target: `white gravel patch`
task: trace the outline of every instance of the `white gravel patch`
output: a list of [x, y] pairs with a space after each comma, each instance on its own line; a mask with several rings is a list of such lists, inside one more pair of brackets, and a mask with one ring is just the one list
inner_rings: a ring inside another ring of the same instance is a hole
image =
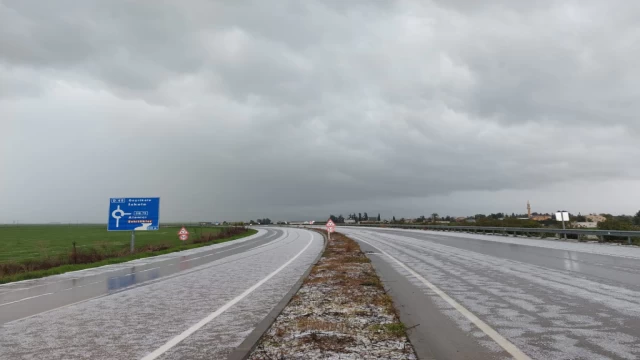
[[297, 293], [261, 339], [257, 347], [250, 356], [249, 360], [292, 359], [391, 359], [416, 360], [413, 348], [406, 337], [405, 331], [393, 309], [392, 299], [385, 294], [370, 262], [357, 247], [342, 247], [347, 243], [336, 239], [337, 235], [329, 243], [325, 253]]

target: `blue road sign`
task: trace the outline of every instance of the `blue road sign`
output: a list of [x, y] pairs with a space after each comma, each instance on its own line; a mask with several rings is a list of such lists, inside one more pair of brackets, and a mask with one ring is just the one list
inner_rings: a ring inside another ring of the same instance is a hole
[[159, 208], [160, 198], [110, 198], [108, 231], [130, 231], [135, 230], [139, 231], [158, 230], [159, 226]]

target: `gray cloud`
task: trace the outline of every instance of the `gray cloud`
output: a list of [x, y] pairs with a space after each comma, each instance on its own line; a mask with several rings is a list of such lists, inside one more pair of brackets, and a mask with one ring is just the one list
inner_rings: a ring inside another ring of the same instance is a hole
[[[635, 20], [640, 13], [639, 5], [622, 1], [607, 5], [601, 2], [447, 1], [405, 1], [394, 2], [288, 1], [215, 1], [161, 2], [97, 1], [44, 3], [32, 1], [5, 1], [0, 7], [0, 84], [1, 198], [0, 221], [101, 221], [108, 196], [162, 196], [164, 220], [231, 219], [254, 217], [320, 217], [329, 212], [373, 211], [405, 217], [434, 211], [467, 214], [483, 211], [518, 211], [531, 195], [550, 211], [562, 206], [577, 211], [632, 212], [638, 205], [620, 197], [618, 183], [629, 187], [629, 193], [640, 191], [640, 169], [633, 165], [639, 156], [638, 77]], [[583, 198], [592, 188], [611, 195], [597, 210]]]

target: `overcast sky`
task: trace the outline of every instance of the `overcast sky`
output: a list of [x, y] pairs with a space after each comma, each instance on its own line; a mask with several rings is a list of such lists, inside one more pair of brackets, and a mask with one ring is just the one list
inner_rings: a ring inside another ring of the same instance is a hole
[[106, 222], [109, 196], [161, 196], [161, 221], [254, 219], [258, 217], [295, 220], [324, 218], [330, 213], [366, 212], [389, 218], [425, 215], [468, 215], [501, 211], [525, 213], [527, 199], [536, 211], [635, 213], [640, 207], [640, 25], [640, 3], [632, 1], [428, 0], [402, 1], [329, 0], [125, 1], [77, 1], [3, 0], [0, 9], [0, 222]]

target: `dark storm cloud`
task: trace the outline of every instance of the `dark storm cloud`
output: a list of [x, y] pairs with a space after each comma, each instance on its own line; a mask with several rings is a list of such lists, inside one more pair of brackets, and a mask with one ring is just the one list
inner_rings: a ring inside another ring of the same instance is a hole
[[[640, 69], [636, 66], [638, 33], [634, 29], [640, 6], [633, 3], [490, 1], [402, 1], [206, 1], [168, 2], [96, 1], [70, 2], [4, 1], [0, 7], [0, 100], [3, 173], [0, 194], [7, 205], [0, 213], [0, 221], [19, 219], [100, 221], [107, 196], [157, 195], [163, 197], [163, 215], [170, 219], [324, 216], [326, 212], [353, 212], [356, 207], [403, 216], [422, 214], [429, 203], [451, 212], [505, 211], [509, 201], [518, 207], [532, 194], [545, 199], [544, 206], [590, 206], [583, 195], [596, 187], [613, 195], [602, 211], [631, 211], [635, 205], [615, 194], [614, 184], [637, 184], [640, 170], [630, 165], [640, 155], [638, 105]], [[566, 189], [557, 197], [544, 196], [544, 189]], [[471, 202], [460, 204], [460, 194], [467, 194]]]

